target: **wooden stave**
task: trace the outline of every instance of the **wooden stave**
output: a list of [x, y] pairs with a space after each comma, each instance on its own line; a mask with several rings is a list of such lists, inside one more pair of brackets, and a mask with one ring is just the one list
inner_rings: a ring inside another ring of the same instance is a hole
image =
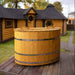
[[[34, 65], [43, 65], [41, 64], [27, 64], [31, 66]], [[28, 65], [26, 64], [20, 63], [16, 61], [15, 62], [22, 65]], [[61, 34], [57, 35], [57, 37], [55, 36], [52, 37], [55, 38], [59, 37], [59, 35]], [[60, 58], [60, 53], [59, 51], [58, 57]], [[47, 64], [52, 62], [49, 62], [45, 64]], [[60, 43], [59, 44], [59, 49], [60, 47]], [[60, 42], [60, 38], [59, 38], [59, 42]], [[58, 58], [57, 60], [59, 61]], [[22, 37], [21, 39], [23, 39]], [[31, 37], [30, 39], [32, 39]], [[42, 63], [44, 64], [46, 63]], [[21, 33], [22, 33], [22, 32], [21, 31]], [[25, 32], [24, 31], [24, 33], [25, 33]], [[29, 33], [29, 32], [28, 31], [28, 33]], [[15, 36], [15, 38], [16, 38], [16, 37]], [[18, 38], [18, 37], [17, 36], [17, 38]], [[35, 37], [35, 39], [36, 39], [36, 38]], [[34, 52], [34, 54], [35, 54], [35, 53]], [[15, 56], [16, 58], [16, 55]]]

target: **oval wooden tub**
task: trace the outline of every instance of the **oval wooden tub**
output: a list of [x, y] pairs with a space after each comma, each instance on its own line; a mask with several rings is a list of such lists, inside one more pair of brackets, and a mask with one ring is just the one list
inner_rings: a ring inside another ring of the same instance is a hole
[[25, 28], [26, 29], [22, 28], [24, 29], [17, 28], [19, 29], [15, 29], [15, 61], [17, 64], [24, 65], [32, 66], [43, 65], [53, 63], [59, 61], [60, 57], [60, 29], [58, 28], [50, 28], [52, 29], [48, 28], [27, 28], [29, 29]]

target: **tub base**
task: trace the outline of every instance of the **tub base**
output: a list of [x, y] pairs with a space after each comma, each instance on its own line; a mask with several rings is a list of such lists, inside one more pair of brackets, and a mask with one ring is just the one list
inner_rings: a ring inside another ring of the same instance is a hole
[[56, 58], [58, 59], [49, 60], [49, 62], [47, 62], [43, 61], [46, 63], [40, 63], [42, 62], [36, 63], [33, 62], [32, 65], [29, 61], [28, 65], [25, 61], [25, 63], [21, 61], [15, 60], [15, 63], [20, 65], [31, 66], [39, 66], [43, 65], [52, 64], [57, 62], [61, 59], [60, 58]]

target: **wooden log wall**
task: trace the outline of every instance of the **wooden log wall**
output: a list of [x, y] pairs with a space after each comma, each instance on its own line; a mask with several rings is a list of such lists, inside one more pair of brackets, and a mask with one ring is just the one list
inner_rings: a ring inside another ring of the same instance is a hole
[[52, 21], [53, 22], [53, 26], [48, 26], [51, 27], [60, 27], [61, 29], [61, 33], [62, 35], [62, 30], [63, 20], [46, 20], [45, 23], [45, 27], [47, 22], [48, 21]]
[[42, 27], [43, 25], [43, 24], [42, 20], [36, 20], [36, 27]]
[[28, 19], [30, 15], [31, 17], [32, 15], [33, 19], [32, 21], [29, 21], [29, 18], [27, 22], [28, 22], [28, 27], [34, 27], [35, 25], [35, 15], [30, 14], [29, 16], [28, 14]]
[[64, 22], [64, 34], [67, 33], [67, 24], [65, 19]]
[[17, 20], [17, 28], [21, 28], [26, 27], [26, 20]]
[[5, 28], [5, 19], [3, 19], [3, 23], [2, 28], [3, 31], [2, 32], [3, 38], [2, 36], [3, 40], [7, 40], [14, 37], [14, 31], [15, 25], [14, 20], [12, 20], [13, 24], [13, 27], [11, 28]]
[[[61, 29], [61, 35], [63, 32], [66, 33], [67, 31], [66, 24], [66, 20], [64, 20], [64, 31], [63, 30], [63, 20], [45, 20], [45, 28], [46, 26], [47, 21], [52, 21], [53, 22], [53, 26], [48, 26], [51, 27], [60, 27]], [[26, 22], [25, 20], [18, 20], [18, 24], [17, 22], [18, 26], [18, 28], [25, 27], [26, 27]], [[43, 27], [43, 20], [36, 20], [36, 27]], [[35, 25], [35, 17], [33, 15], [34, 19], [32, 22], [28, 21], [27, 22], [28, 22], [27, 26], [30, 27], [35, 27], [34, 23]]]

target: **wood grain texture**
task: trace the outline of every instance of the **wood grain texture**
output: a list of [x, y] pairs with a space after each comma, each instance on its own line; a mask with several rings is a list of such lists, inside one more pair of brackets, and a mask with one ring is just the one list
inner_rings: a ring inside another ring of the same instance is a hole
[[15, 22], [16, 21], [12, 20], [13, 24], [12, 22], [13, 27], [11, 28], [5, 28], [5, 19], [3, 19], [2, 32], [2, 34], [3, 38], [2, 36], [3, 41], [14, 37], [14, 34]]
[[36, 20], [36, 27], [43, 27], [43, 24], [42, 20]]
[[[45, 23], [45, 27], [47, 22], [48, 21], [52, 21], [53, 23], [53, 25], [51, 26], [48, 27], [60, 27], [61, 31], [60, 31], [62, 35], [63, 28], [62, 30], [63, 20], [46, 20]], [[65, 24], [66, 25], [66, 21], [64, 22]], [[64, 28], [66, 31], [66, 27]]]
[[26, 27], [26, 20], [17, 20], [17, 28], [22, 28]]
[[[25, 31], [24, 31], [21, 29], [19, 29], [23, 31], [19, 31], [18, 29], [18, 32], [16, 28], [15, 33], [15, 53], [16, 51], [15, 56], [16, 61], [14, 61], [18, 64], [23, 65], [28, 65], [28, 64], [32, 66], [33, 65], [41, 65], [45, 63], [45, 64], [50, 63], [52, 63], [59, 60], [60, 54], [60, 38], [57, 37], [60, 37], [60, 29], [57, 29], [55, 28], [52, 30], [45, 28], [40, 28], [36, 29], [38, 28], [32, 28], [34, 29], [29, 29]], [[45, 40], [47, 39], [48, 39], [50, 40]], [[24, 40], [19, 40], [22, 39]], [[27, 42], [26, 40], [27, 38]], [[43, 38], [44, 40], [42, 40]], [[32, 31], [29, 31], [30, 30]], [[53, 38], [55, 39], [52, 39]], [[32, 41], [33, 40], [35, 41]]]
[[[7, 61], [1, 65], [0, 66], [0, 74], [3, 73], [1, 74], [12, 75], [74, 75], [74, 61], [73, 61], [71, 53], [63, 52], [61, 52], [61, 56], [59, 57], [61, 57], [59, 62], [52, 64], [41, 66], [35, 67], [23, 66], [15, 64], [14, 59], [15, 61], [14, 57], [11, 58]], [[10, 64], [14, 67], [10, 68], [10, 65]], [[4, 70], [7, 69], [8, 69], [7, 71]], [[3, 65], [6, 64], [8, 65]], [[11, 69], [9, 70], [9, 68]], [[14, 61], [11, 61], [12, 60]]]
[[[60, 62], [61, 66], [60, 64], [60, 74], [63, 75], [74, 75], [74, 69], [73, 71], [74, 67], [74, 64], [73, 57], [74, 56], [70, 55], [70, 53], [62, 53], [61, 59], [62, 59]], [[63, 60], [63, 58], [64, 58], [64, 59]]]
[[64, 20], [64, 33], [68, 32], [67, 31], [67, 27], [66, 20]]
[[31, 16], [33, 17], [33, 20], [31, 22], [28, 18], [28, 27], [34, 27], [35, 25], [34, 26], [35, 22], [35, 15], [30, 14], [26, 17], [30, 18], [28, 17]]
[[[13, 30], [15, 27], [15, 20], [13, 20], [13, 28], [9, 28], [5, 29], [5, 19], [3, 19], [2, 28], [2, 33], [3, 39], [2, 37], [3, 40], [7, 40], [13, 37], [14, 35], [14, 31]], [[61, 34], [62, 34], [63, 29], [62, 31], [63, 20], [52, 20], [53, 24], [53, 26], [48, 26], [51, 27], [60, 27], [61, 28], [61, 32], [60, 30]], [[29, 12], [32, 13], [30, 12], [35, 13], [33, 14], [29, 14], [28, 17], [31, 16], [33, 16], [33, 21], [28, 21], [30, 20], [27, 21], [28, 27], [31, 27], [29, 28], [34, 27], [35, 27], [35, 15], [34, 14], [36, 13], [32, 10]], [[22, 19], [18, 20], [17, 21], [17, 28], [22, 28], [26, 27], [26, 20], [20, 20]], [[41, 20], [37, 19], [36, 22], [36, 27], [43, 27], [43, 20]], [[66, 27], [66, 19], [64, 22], [64, 34], [67, 32]], [[46, 22], [50, 20], [45, 20], [45, 28], [46, 26]], [[1, 30], [0, 32], [1, 34]], [[1, 39], [1, 36], [0, 38]]]

